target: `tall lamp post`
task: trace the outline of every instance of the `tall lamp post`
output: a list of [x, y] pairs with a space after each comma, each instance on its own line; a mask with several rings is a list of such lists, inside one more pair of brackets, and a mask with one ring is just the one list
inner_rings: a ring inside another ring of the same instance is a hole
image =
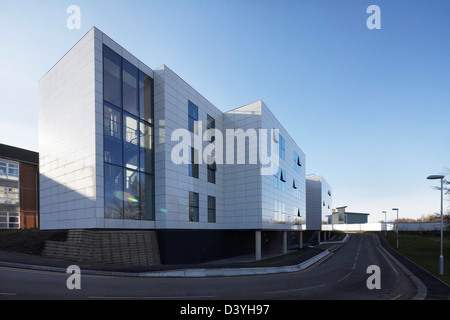
[[398, 235], [399, 231], [398, 224], [398, 211], [399, 209], [397, 208], [393, 208], [391, 209], [397, 211], [397, 217], [395, 227], [396, 227], [397, 239], [397, 250], [399, 247], [399, 242]]
[[444, 275], [444, 266], [443, 247], [443, 180], [445, 176], [443, 175], [431, 175], [426, 178], [431, 180], [440, 179], [441, 181], [441, 240], [441, 244], [439, 262], [439, 271], [440, 275]]
[[385, 223], [385, 238], [386, 236], [387, 225], [386, 216], [386, 211], [383, 211], [381, 212], [385, 214], [385, 218], [384, 223], [385, 221], [384, 225]]

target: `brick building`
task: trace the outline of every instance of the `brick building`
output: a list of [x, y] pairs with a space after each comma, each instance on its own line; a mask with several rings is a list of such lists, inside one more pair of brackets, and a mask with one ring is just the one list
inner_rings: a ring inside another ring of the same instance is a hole
[[0, 144], [0, 229], [18, 229], [37, 228], [39, 225], [39, 153], [7, 145]]

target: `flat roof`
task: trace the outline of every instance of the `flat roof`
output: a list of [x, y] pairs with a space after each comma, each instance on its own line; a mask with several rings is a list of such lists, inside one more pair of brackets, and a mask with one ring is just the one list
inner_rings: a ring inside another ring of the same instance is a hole
[[37, 165], [39, 164], [39, 153], [37, 152], [32, 151], [3, 144], [0, 144], [0, 158], [2, 158], [6, 160], [11, 160], [21, 162], [29, 163]]

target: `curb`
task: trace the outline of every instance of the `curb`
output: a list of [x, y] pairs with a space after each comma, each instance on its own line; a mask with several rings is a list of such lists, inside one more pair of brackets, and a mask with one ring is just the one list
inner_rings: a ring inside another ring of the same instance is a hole
[[417, 295], [410, 300], [423, 300], [426, 298], [427, 294], [427, 288], [425, 284], [416, 276], [408, 269], [393, 256], [381, 243], [379, 236], [377, 234], [377, 240], [381, 249], [386, 253], [388, 257], [398, 265], [402, 270], [412, 281], [416, 287], [417, 289]]
[[176, 270], [160, 272], [159, 271], [153, 272], [138, 273], [138, 276], [145, 277], [184, 277], [188, 278], [207, 277], [222, 277], [245, 276], [259, 275], [283, 273], [297, 272], [308, 268], [323, 259], [330, 254], [330, 251], [326, 250], [321, 253], [301, 263], [296, 265], [277, 267], [265, 267], [243, 268], [208, 268]]
[[[317, 255], [299, 264], [295, 265], [276, 267], [262, 267], [230, 268], [195, 268], [175, 270], [146, 272], [134, 272], [102, 271], [81, 269], [81, 274], [90, 275], [128, 277], [170, 278], [183, 277], [188, 278], [211, 277], [222, 277], [243, 276], [260, 275], [282, 273], [297, 272], [308, 268], [328, 256], [331, 252], [326, 250]], [[31, 270], [40, 271], [67, 273], [67, 269], [66, 268], [15, 263], [0, 261], [0, 266], [3, 267], [27, 269]]]
[[[81, 269], [81, 274], [90, 275], [106, 276], [129, 277], [167, 278], [181, 278], [179, 277], [190, 278], [219, 277], [248, 276], [296, 272], [304, 270], [310, 267], [324, 259], [336, 249], [337, 247], [330, 251], [326, 250], [311, 258], [296, 265], [292, 265], [276, 267], [265, 267], [225, 268], [194, 268], [163, 271], [141, 272], [98, 271], [98, 270]], [[6, 262], [0, 261], [0, 266], [5, 267], [27, 269], [41, 271], [68, 273], [66, 268], [16, 263]], [[321, 244], [343, 244], [349, 239], [348, 233], [342, 241], [335, 241], [321, 242]]]

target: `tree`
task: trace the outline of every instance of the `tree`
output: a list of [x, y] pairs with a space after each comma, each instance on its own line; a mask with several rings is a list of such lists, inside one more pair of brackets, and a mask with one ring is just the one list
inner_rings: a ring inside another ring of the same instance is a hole
[[[450, 181], [448, 180], [443, 179], [443, 183], [444, 195], [446, 196], [450, 195], [450, 185]], [[449, 175], [450, 173], [450, 168], [448, 167], [447, 167], [442, 174], [445, 175]], [[439, 186], [433, 186], [432, 188], [436, 190], [441, 190], [441, 187]], [[447, 214], [450, 214], [450, 204], [447, 209]], [[450, 202], [450, 196], [449, 196], [447, 200], [448, 201]]]

